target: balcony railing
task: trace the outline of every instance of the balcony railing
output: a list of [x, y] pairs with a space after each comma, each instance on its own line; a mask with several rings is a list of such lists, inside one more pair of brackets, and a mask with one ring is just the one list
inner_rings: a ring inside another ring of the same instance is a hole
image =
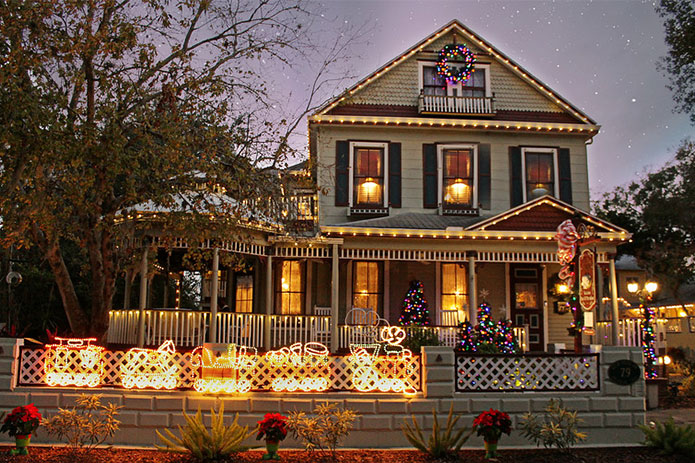
[[[277, 315], [269, 315], [245, 313], [217, 313], [217, 341], [221, 343], [233, 343], [263, 349], [266, 324], [269, 324], [270, 338], [270, 348], [277, 348], [297, 342], [320, 342], [328, 346], [331, 341], [331, 316]], [[183, 347], [195, 347], [207, 342], [210, 323], [210, 312], [181, 309], [148, 309], [144, 311], [145, 317], [145, 345], [156, 346], [167, 340], [172, 340], [175, 345]], [[114, 310], [110, 312], [110, 323], [106, 341], [113, 344], [136, 345], [139, 324], [139, 310]], [[378, 329], [373, 326], [361, 325], [341, 325], [337, 328], [338, 348], [349, 349], [350, 344], [362, 344], [374, 342], [378, 335]], [[454, 347], [458, 341], [458, 326], [431, 326], [422, 329], [435, 331], [442, 346]], [[528, 327], [514, 327], [514, 333], [523, 352], [528, 351]]]
[[484, 115], [491, 116], [495, 114], [494, 103], [494, 98], [490, 97], [471, 97], [451, 96], [429, 95], [419, 95], [419, 101], [418, 110], [420, 114], [445, 114], [468, 115]]

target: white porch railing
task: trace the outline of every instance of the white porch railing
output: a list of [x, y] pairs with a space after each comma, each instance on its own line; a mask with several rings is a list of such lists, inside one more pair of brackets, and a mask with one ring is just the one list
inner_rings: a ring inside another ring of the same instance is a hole
[[[642, 347], [642, 337], [641, 318], [620, 319], [618, 331], [619, 335], [619, 340], [618, 345], [625, 346]], [[612, 321], [600, 321], [596, 323], [596, 337], [599, 344], [608, 345], [613, 345], [612, 334]], [[666, 348], [666, 336], [668, 320], [660, 318], [654, 323], [655, 345], [656, 349]]]
[[419, 113], [434, 113], [457, 114], [469, 114], [492, 115], [495, 113], [494, 108], [493, 98], [483, 97], [439, 96], [441, 95], [419, 95]]
[[[270, 323], [270, 348], [276, 348], [298, 342], [319, 342], [330, 346], [331, 334], [330, 327], [332, 319], [328, 316], [272, 315], [222, 312], [217, 314], [217, 340], [221, 343], [234, 343], [259, 348], [264, 348], [265, 323]], [[210, 319], [210, 312], [179, 309], [145, 309], [145, 344], [151, 346], [159, 345], [170, 338], [175, 345], [183, 347], [195, 347], [207, 342]], [[136, 345], [139, 322], [139, 309], [111, 311], [107, 342], [114, 344]], [[350, 344], [359, 344], [372, 343], [378, 338], [378, 331], [374, 326], [360, 325], [339, 325], [338, 330], [338, 347], [347, 350]], [[436, 331], [442, 346], [455, 347], [458, 341], [458, 326], [431, 326], [423, 329]], [[514, 327], [514, 333], [523, 352], [528, 351], [528, 327]]]

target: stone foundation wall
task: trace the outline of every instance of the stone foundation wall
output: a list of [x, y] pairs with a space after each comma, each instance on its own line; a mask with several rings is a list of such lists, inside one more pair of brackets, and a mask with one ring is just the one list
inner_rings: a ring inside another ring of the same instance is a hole
[[[234, 413], [239, 413], [239, 422], [254, 427], [266, 412], [312, 411], [316, 404], [328, 401], [353, 409], [360, 415], [352, 432], [342, 447], [372, 448], [410, 447], [400, 429], [404, 420], [412, 415], [429, 431], [432, 427], [432, 409], [436, 410], [443, 422], [452, 404], [455, 412], [463, 415], [461, 422], [469, 427], [477, 413], [490, 408], [498, 408], [509, 413], [515, 427], [524, 413], [542, 411], [550, 398], [562, 398], [567, 407], [576, 410], [584, 421], [582, 430], [589, 434], [587, 446], [635, 444], [641, 440], [641, 433], [634, 426], [645, 422], [645, 384], [643, 379], [630, 386], [620, 386], [606, 381], [608, 365], [619, 359], [630, 359], [642, 364], [642, 354], [639, 348], [605, 347], [601, 357], [601, 390], [596, 392], [558, 393], [454, 393], [454, 354], [450, 348], [426, 347], [423, 353], [423, 391], [412, 398], [397, 394], [369, 394], [349, 392], [331, 393], [253, 393], [238, 397], [226, 395], [206, 395], [193, 391], [129, 391], [113, 388], [91, 389], [34, 387], [15, 387], [14, 380], [20, 340], [0, 339], [0, 411], [9, 411], [15, 406], [34, 403], [45, 416], [55, 414], [59, 407], [71, 407], [79, 393], [102, 394], [102, 402], [111, 402], [124, 406], [120, 414], [121, 428], [109, 444], [151, 446], [158, 441], [154, 431], [183, 425], [182, 409], [195, 413], [199, 406], [204, 412], [223, 403], [230, 422]], [[501, 441], [502, 446], [529, 446], [516, 430], [510, 437], [504, 436]], [[31, 439], [34, 444], [51, 442], [44, 431]], [[472, 437], [465, 447], [482, 447], [480, 438]], [[284, 448], [298, 447], [299, 443], [288, 440], [283, 443]], [[7, 435], [2, 435], [3, 441], [8, 441]]]

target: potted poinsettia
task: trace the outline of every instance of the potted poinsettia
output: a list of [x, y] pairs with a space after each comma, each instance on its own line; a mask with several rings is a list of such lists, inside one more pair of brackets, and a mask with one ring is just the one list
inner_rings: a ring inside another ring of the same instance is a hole
[[8, 415], [4, 419], [0, 432], [7, 432], [11, 437], [15, 437], [16, 448], [11, 451], [12, 455], [28, 455], [27, 448], [30, 442], [31, 434], [39, 427], [42, 417], [37, 408], [33, 404], [17, 407]]
[[473, 423], [478, 436], [483, 436], [484, 440], [486, 453], [485, 458], [487, 459], [496, 458], [497, 454], [497, 446], [499, 439], [503, 433], [509, 435], [511, 431], [511, 420], [508, 414], [491, 408], [490, 410], [480, 413]]
[[263, 460], [279, 460], [280, 458], [278, 454], [279, 442], [285, 439], [287, 432], [286, 423], [287, 417], [277, 413], [266, 413], [264, 419], [258, 422], [259, 428], [258, 427], [257, 441], [265, 438], [267, 453], [262, 456]]

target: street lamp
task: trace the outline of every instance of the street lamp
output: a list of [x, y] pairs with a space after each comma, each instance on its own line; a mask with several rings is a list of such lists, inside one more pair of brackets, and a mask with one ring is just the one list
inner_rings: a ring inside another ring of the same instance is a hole
[[647, 301], [651, 301], [652, 296], [654, 292], [658, 291], [658, 283], [651, 281], [646, 282], [643, 288], [640, 289], [638, 282], [632, 281], [627, 284], [628, 292], [639, 296], [642, 302]]
[[651, 281], [647, 281], [642, 289], [639, 288], [639, 284], [635, 282], [628, 283], [628, 291], [639, 296], [640, 300], [640, 308], [644, 318], [641, 323], [642, 335], [642, 340], [641, 342], [644, 354], [645, 366], [645, 376], [648, 378], [655, 378], [658, 376], [657, 363], [657, 356], [655, 348], [655, 337], [654, 326], [656, 315], [654, 307], [646, 307], [645, 302], [650, 302], [652, 299], [652, 295], [658, 288], [658, 283]]

